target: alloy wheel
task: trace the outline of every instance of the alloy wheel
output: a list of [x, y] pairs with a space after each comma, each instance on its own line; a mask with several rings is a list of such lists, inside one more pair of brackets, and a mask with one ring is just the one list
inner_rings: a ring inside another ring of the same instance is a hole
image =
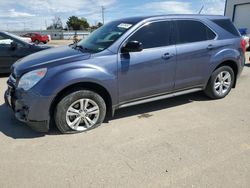
[[100, 110], [99, 107], [96, 102], [90, 99], [86, 98], [82, 99], [80, 99], [71, 104], [68, 109], [66, 113], [66, 121], [69, 127], [74, 130], [79, 131], [84, 131], [88, 129], [89, 129], [95, 125], [98, 119], [100, 114]]
[[215, 92], [220, 96], [222, 96], [230, 90], [231, 86], [232, 78], [231, 79], [231, 74], [227, 71], [224, 71], [220, 72], [217, 76], [215, 80], [214, 87]]

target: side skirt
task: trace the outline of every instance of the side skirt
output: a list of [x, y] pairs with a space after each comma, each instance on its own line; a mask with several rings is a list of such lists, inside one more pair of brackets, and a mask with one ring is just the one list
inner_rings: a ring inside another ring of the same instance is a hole
[[172, 93], [171, 93], [160, 95], [144, 98], [139, 99], [119, 105], [117, 109], [123, 108], [136, 105], [146, 103], [155, 101], [169, 98], [182, 95], [191, 93], [196, 92], [203, 90], [203, 88], [194, 88], [192, 89], [185, 90], [183, 91], [179, 91]]

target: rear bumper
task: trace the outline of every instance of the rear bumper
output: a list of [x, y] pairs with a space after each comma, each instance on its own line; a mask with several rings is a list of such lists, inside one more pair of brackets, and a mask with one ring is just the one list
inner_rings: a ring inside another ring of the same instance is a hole
[[18, 90], [14, 91], [10, 88], [8, 88], [8, 89], [5, 93], [5, 103], [10, 107], [11, 107], [14, 113], [16, 118], [20, 121], [25, 123], [33, 129], [40, 132], [46, 132], [49, 130], [50, 120], [49, 107], [50, 109], [50, 97], [42, 97], [38, 95], [31, 92], [27, 92], [23, 90]]

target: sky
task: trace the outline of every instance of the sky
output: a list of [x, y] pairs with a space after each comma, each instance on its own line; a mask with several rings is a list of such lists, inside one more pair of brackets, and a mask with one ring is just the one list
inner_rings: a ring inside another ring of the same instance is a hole
[[192, 14], [198, 13], [202, 6], [205, 5], [201, 14], [213, 14], [222, 15], [224, 14], [225, 0], [122, 0], [56, 0], [0, 0], [0, 30], [26, 30], [33, 29], [40, 30], [44, 29], [52, 23], [52, 19], [56, 16], [58, 16], [62, 19], [64, 26], [69, 16], [75, 15], [73, 16], [83, 17], [87, 19], [91, 25], [95, 24], [102, 21], [101, 7], [105, 6], [105, 23], [119, 18], [144, 15], [171, 14]]

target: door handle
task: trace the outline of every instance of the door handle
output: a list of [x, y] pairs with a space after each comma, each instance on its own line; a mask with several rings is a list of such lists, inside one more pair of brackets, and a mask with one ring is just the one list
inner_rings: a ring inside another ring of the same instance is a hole
[[206, 49], [211, 50], [215, 48], [215, 46], [211, 44], [206, 47], [208, 48]]
[[169, 59], [173, 57], [174, 55], [175, 54], [165, 53], [162, 57], [162, 59], [168, 60]]

